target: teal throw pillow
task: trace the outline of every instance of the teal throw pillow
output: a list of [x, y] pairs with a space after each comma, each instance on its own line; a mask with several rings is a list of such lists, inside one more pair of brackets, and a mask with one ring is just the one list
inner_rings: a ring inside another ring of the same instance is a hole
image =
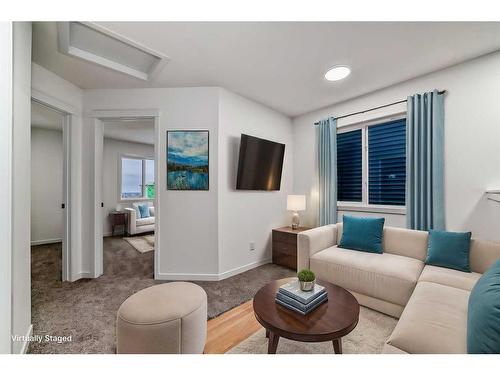
[[468, 303], [467, 330], [467, 352], [471, 354], [500, 354], [500, 258], [483, 274], [474, 287], [471, 292]]
[[148, 204], [140, 204], [142, 205], [138, 205], [139, 210], [141, 219], [142, 218], [146, 218], [150, 217], [149, 211], [149, 207]]
[[470, 247], [471, 232], [453, 232], [430, 230], [429, 232], [428, 247], [428, 253], [425, 262], [426, 264], [448, 268], [470, 273], [469, 255]]
[[382, 254], [383, 253], [382, 242], [383, 230], [385, 219], [383, 218], [378, 218], [358, 217], [343, 215], [343, 231], [339, 247], [349, 249]]

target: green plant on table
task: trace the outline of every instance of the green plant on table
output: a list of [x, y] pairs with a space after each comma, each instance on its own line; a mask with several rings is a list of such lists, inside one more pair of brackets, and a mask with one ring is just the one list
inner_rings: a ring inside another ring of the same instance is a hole
[[310, 282], [315, 280], [315, 273], [308, 269], [302, 269], [297, 275], [299, 281], [306, 282]]

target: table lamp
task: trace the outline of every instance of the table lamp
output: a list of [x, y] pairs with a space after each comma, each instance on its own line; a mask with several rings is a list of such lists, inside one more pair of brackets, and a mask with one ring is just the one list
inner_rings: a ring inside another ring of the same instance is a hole
[[298, 211], [304, 211], [306, 208], [306, 199], [305, 195], [288, 195], [287, 198], [287, 210], [289, 211], [293, 211], [292, 224], [292, 229], [298, 229], [300, 220], [299, 216]]

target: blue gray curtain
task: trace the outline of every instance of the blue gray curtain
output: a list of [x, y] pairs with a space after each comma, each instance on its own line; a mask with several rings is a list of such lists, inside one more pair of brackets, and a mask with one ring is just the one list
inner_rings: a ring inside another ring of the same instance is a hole
[[337, 219], [337, 141], [336, 137], [337, 121], [333, 118], [328, 118], [319, 122], [318, 151], [319, 181], [319, 226], [336, 223]]
[[444, 119], [443, 96], [435, 90], [421, 95], [417, 94], [407, 98], [407, 134], [406, 169], [407, 173], [406, 186], [406, 203], [407, 227], [412, 229], [425, 230], [433, 229], [444, 230], [445, 226], [444, 213]]

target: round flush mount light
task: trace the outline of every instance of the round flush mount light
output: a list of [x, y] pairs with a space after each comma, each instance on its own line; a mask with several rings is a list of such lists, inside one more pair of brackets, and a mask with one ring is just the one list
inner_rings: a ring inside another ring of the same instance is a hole
[[351, 73], [351, 69], [349, 67], [345, 66], [334, 66], [327, 71], [324, 76], [326, 80], [331, 81], [336, 81], [341, 80], [345, 78]]

